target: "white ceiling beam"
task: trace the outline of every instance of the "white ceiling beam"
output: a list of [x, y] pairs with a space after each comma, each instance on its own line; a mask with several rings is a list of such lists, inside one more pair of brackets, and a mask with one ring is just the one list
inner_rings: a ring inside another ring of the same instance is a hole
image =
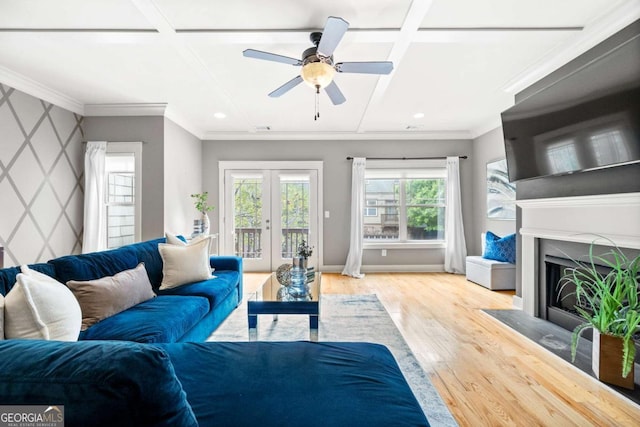
[[[215, 75], [206, 65], [199, 55], [186, 45], [176, 32], [167, 19], [157, 6], [152, 0], [131, 0], [132, 2], [171, 47], [172, 46], [179, 55], [192, 70], [205, 82], [212, 93], [212, 99], [224, 99], [234, 110], [232, 113], [243, 119], [247, 127], [247, 131], [251, 130], [251, 123], [246, 113], [235, 104], [232, 97]], [[204, 130], [198, 129], [192, 129], [191, 132], [199, 135], [204, 133]]]
[[447, 140], [472, 139], [471, 133], [466, 131], [418, 131], [392, 132], [374, 131], [365, 133], [347, 132], [316, 131], [312, 132], [281, 132], [262, 131], [253, 133], [237, 132], [206, 132], [201, 139], [206, 140], [217, 140], [221, 141], [232, 140], [322, 140], [330, 141], [347, 140]]
[[[388, 56], [387, 60], [393, 62], [395, 69], [399, 66], [410, 45], [432, 4], [432, 0], [413, 0], [400, 30], [398, 38], [394, 44]], [[380, 102], [390, 83], [394, 73], [393, 71], [390, 75], [379, 77], [375, 88], [368, 102], [357, 129], [358, 134], [364, 132], [364, 123], [372, 107]]]
[[[306, 46], [311, 45], [309, 38], [310, 31], [269, 30], [239, 31], [217, 30], [191, 30], [187, 31], [177, 31], [177, 36], [185, 42], [203, 44], [222, 44], [226, 45], [233, 44], [241, 45], [248, 44], [302, 44]], [[392, 43], [396, 41], [400, 32], [398, 29], [350, 29], [345, 35], [343, 41], [349, 43]]]

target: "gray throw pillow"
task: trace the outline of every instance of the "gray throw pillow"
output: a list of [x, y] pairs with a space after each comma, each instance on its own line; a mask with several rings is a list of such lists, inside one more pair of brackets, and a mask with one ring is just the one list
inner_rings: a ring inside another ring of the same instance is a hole
[[68, 281], [67, 284], [80, 304], [82, 315], [82, 331], [94, 324], [151, 298], [155, 296], [147, 275], [144, 263], [140, 263], [136, 268], [123, 271], [115, 275], [89, 281]]

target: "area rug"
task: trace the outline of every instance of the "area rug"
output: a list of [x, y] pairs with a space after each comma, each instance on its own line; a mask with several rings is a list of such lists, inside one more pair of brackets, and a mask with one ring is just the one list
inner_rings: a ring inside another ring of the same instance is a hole
[[[429, 421], [432, 426], [458, 426], [451, 414], [408, 346], [376, 295], [326, 295], [322, 297], [319, 325], [319, 341], [335, 341], [369, 342], [382, 344], [390, 349]], [[272, 315], [260, 315], [258, 319], [258, 339], [265, 341], [286, 341], [309, 340], [309, 323], [308, 316], [296, 315], [280, 315], [275, 323]], [[209, 337], [208, 341], [248, 341], [248, 332], [246, 302], [246, 297], [244, 303]]]

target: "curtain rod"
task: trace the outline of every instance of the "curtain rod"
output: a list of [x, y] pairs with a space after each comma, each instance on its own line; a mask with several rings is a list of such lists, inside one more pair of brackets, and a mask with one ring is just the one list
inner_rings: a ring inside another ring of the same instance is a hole
[[[365, 159], [370, 160], [446, 160], [447, 157], [441, 157], [443, 156], [439, 157], [394, 157], [384, 158], [368, 157]], [[457, 156], [461, 159], [466, 159], [469, 157], [467, 156]], [[355, 158], [353, 157], [349, 156], [345, 158], [348, 160], [352, 160]]]

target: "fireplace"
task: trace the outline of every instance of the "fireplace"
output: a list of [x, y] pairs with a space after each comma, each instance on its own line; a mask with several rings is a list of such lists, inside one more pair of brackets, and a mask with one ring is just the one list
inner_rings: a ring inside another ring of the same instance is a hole
[[[519, 230], [520, 246], [519, 262], [520, 291], [514, 300], [514, 305], [523, 309], [526, 313], [538, 317], [546, 316], [546, 289], [543, 285], [545, 278], [545, 255], [568, 258], [581, 259], [588, 253], [588, 246], [595, 240], [604, 248], [609, 248], [615, 243], [618, 247], [637, 252], [640, 248], [640, 193], [623, 193], [619, 194], [521, 200], [516, 202], [521, 211], [521, 226]], [[567, 252], [562, 245], [579, 246], [576, 252]], [[548, 245], [559, 247], [560, 251], [547, 250]], [[568, 257], [562, 253], [569, 253]]]
[[[544, 280], [541, 284], [540, 294], [542, 298], [543, 306], [540, 311], [540, 318], [547, 320], [571, 331], [584, 321], [575, 308], [578, 303], [575, 296], [575, 286], [567, 279], [571, 277], [573, 270], [580, 267], [571, 259], [550, 255], [544, 255]], [[640, 334], [636, 334], [635, 338], [636, 354], [636, 361], [640, 361]], [[611, 271], [610, 267], [595, 264], [596, 269], [604, 276]], [[588, 329], [583, 332], [582, 337], [592, 341], [592, 330]], [[623, 251], [633, 253], [634, 251]]]

